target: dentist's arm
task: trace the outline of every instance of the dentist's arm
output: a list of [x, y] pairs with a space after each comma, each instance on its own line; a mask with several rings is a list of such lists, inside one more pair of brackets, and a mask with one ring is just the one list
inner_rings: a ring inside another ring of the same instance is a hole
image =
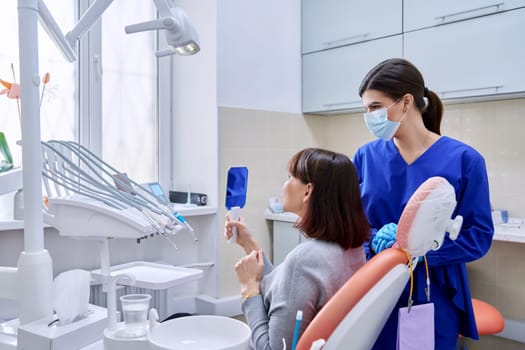
[[466, 263], [480, 258], [486, 254], [490, 247], [492, 242], [494, 231], [494, 227], [492, 221], [489, 194], [489, 187], [484, 160], [480, 157], [474, 157], [469, 161], [464, 162], [462, 172], [462, 186], [456, 194], [458, 201], [456, 211], [453, 216], [460, 215], [464, 218], [462, 228], [457, 239], [453, 242], [447, 235], [440, 249], [436, 251], [431, 251], [427, 254], [429, 266], [440, 266], [449, 264]]

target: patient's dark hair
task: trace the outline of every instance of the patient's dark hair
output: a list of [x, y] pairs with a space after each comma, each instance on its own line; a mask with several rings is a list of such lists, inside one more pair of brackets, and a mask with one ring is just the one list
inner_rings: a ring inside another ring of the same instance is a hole
[[290, 175], [306, 184], [312, 183], [312, 192], [306, 205], [304, 213], [296, 225], [308, 237], [337, 243], [344, 249], [360, 247], [369, 237], [369, 225], [362, 206], [357, 173], [353, 164], [347, 156], [327, 150], [315, 148], [307, 148], [295, 154], [288, 163], [288, 168]]
[[[393, 58], [384, 61], [378, 64], [369, 71], [361, 83], [359, 90], [359, 95], [362, 96], [365, 91], [371, 89], [380, 91], [394, 100], [398, 100], [404, 95], [408, 93], [413, 95], [415, 104], [421, 113], [425, 127], [429, 130], [434, 132], [440, 135], [440, 128], [443, 112], [443, 105], [438, 95], [426, 87], [422, 75], [416, 67], [410, 62], [404, 59], [397, 58]], [[424, 97], [427, 98], [428, 104], [425, 103]]]

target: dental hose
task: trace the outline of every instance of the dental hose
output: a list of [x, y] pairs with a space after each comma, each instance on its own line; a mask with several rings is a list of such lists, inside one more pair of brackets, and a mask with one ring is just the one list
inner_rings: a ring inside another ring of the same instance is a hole
[[198, 238], [196, 237], [194, 229], [193, 229], [182, 215], [176, 211], [172, 213], [174, 217], [177, 222], [188, 229], [192, 235], [194, 241], [198, 241]]

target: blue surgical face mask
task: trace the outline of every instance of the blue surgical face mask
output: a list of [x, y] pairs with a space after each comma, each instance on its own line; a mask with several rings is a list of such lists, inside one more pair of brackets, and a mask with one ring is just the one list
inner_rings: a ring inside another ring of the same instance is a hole
[[[370, 132], [378, 138], [388, 140], [392, 139], [400, 125], [401, 121], [394, 122], [388, 119], [388, 115], [387, 110], [399, 101], [399, 99], [387, 107], [379, 109], [371, 112], [364, 113], [364, 117], [366, 125]], [[401, 118], [404, 119], [404, 116]]]

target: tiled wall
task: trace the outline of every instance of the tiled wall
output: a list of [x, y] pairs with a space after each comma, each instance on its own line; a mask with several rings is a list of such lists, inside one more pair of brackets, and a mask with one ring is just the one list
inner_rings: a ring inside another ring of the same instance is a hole
[[[265, 251], [269, 251], [271, 244], [270, 226], [263, 217], [269, 196], [279, 193], [286, 175], [286, 162], [292, 154], [302, 148], [312, 146], [323, 147], [344, 153], [351, 157], [359, 146], [373, 138], [367, 130], [360, 114], [351, 114], [335, 116], [315, 116], [226, 108], [221, 108], [219, 113], [220, 167], [220, 187], [224, 187], [226, 170], [230, 166], [243, 164], [249, 166], [248, 199], [244, 214]], [[442, 125], [442, 134], [462, 140], [477, 149], [485, 157], [489, 176], [492, 203], [494, 207], [508, 209], [510, 217], [525, 217], [525, 148], [522, 143], [525, 118], [525, 99], [508, 100], [451, 105], [445, 105], [445, 114]], [[500, 309], [506, 317], [525, 321], [525, 311], [522, 294], [525, 289], [525, 244], [500, 242], [495, 242], [486, 257], [469, 265], [469, 271], [473, 296], [486, 300]], [[233, 264], [242, 254], [240, 250], [225, 244], [221, 248], [222, 275], [221, 280], [221, 292], [226, 295], [238, 293], [238, 287], [233, 271]], [[525, 349], [525, 345], [494, 337], [485, 337], [482, 342], [470, 345], [471, 349], [503, 348], [508, 349]]]
[[[281, 113], [228, 108], [220, 108], [219, 116], [219, 198], [225, 197], [226, 174], [230, 166], [247, 166], [249, 170], [247, 197], [247, 202], [241, 214], [245, 218], [261, 246], [265, 252], [270, 252], [271, 243], [270, 224], [264, 218], [268, 197], [280, 194], [283, 184], [287, 177], [286, 165], [289, 158], [301, 148], [321, 144], [324, 138], [324, 133], [318, 131], [323, 129], [323, 119], [316, 116], [304, 116], [297, 114]], [[220, 254], [219, 259], [220, 263], [221, 277], [220, 285], [221, 295], [234, 295], [239, 293], [239, 288], [233, 270], [233, 266], [243, 253], [238, 246], [230, 245], [221, 240]], [[219, 217], [223, 217], [226, 209], [222, 207], [219, 211]]]

